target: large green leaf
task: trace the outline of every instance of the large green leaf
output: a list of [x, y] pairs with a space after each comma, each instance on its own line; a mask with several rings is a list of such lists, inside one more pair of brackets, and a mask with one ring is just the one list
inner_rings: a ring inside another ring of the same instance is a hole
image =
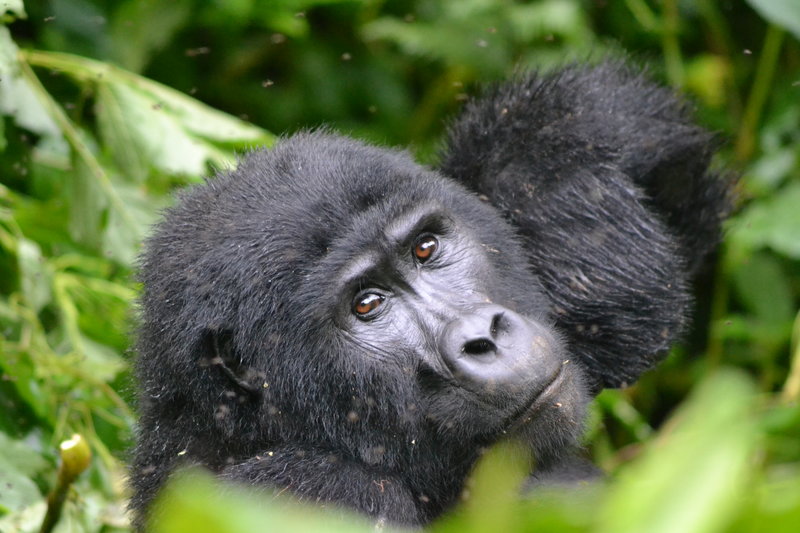
[[272, 144], [274, 136], [265, 130], [212, 108], [178, 91], [109, 64], [74, 55], [36, 51], [25, 51], [22, 55], [30, 64], [59, 71], [80, 81], [92, 85], [96, 90], [96, 111], [102, 139], [126, 174], [140, 182], [147, 168], [152, 167], [171, 174], [180, 173], [198, 176], [206, 174], [208, 162], [218, 167], [225, 167], [235, 164], [229, 149]]
[[353, 516], [347, 521], [340, 511], [326, 511], [316, 507], [299, 505], [284, 498], [277, 498], [271, 494], [248, 491], [213, 481], [211, 477], [198, 471], [176, 478], [164, 491], [153, 515], [154, 519], [149, 530], [153, 533], [250, 533], [261, 531], [319, 533], [350, 533], [375, 531], [375, 527]]
[[19, 441], [14, 440], [0, 431], [0, 479], [2, 483], [0, 490], [0, 516], [4, 511], [11, 512], [18, 511], [40, 499], [41, 495], [36, 485], [30, 478], [48, 466], [45, 460], [28, 446]]
[[793, 33], [796, 38], [800, 39], [800, 3], [796, 0], [746, 0], [749, 5], [768, 21]]
[[616, 484], [612, 487], [602, 512], [599, 532], [628, 533], [674, 533], [710, 533], [720, 531], [736, 516], [741, 496], [748, 483], [748, 466], [755, 444], [757, 433], [750, 412], [753, 401], [753, 386], [742, 375], [726, 372], [717, 375], [702, 385], [674, 418], [673, 427], [663, 431], [644, 456], [621, 473]]
[[222, 151], [198, 138], [190, 128], [194, 121], [184, 122], [181, 113], [183, 108], [168, 107], [167, 103], [158, 99], [156, 95], [133, 85], [111, 81], [99, 84], [101, 89], [98, 93], [98, 114], [101, 118], [104, 139], [120, 163], [125, 164], [127, 160], [139, 172], [143, 172], [145, 161], [166, 173], [181, 173], [198, 176], [207, 173], [206, 161], [211, 160], [219, 164], [226, 164], [231, 162]]
[[18, 48], [11, 38], [9, 30], [4, 26], [0, 26], [0, 113], [14, 117], [15, 122], [21, 127], [44, 136], [60, 136], [60, 130], [46, 111], [28, 83], [20, 76], [17, 56]]
[[23, 0], [4, 0], [0, 4], [0, 16], [4, 13], [10, 13], [20, 18], [26, 18], [27, 16], [24, 9]]

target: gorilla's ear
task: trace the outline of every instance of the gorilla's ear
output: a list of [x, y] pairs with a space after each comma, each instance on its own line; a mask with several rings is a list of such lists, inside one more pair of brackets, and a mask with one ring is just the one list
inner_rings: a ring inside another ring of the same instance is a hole
[[233, 333], [227, 330], [206, 330], [203, 340], [204, 352], [211, 355], [206, 364], [209, 368], [216, 369], [236, 387], [252, 398], [260, 397], [262, 390], [249, 380], [252, 376], [250, 370], [235, 353], [233, 338]]

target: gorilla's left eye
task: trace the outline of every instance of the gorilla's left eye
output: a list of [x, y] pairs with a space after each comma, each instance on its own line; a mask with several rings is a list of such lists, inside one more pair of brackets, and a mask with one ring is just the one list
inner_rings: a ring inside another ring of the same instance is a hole
[[420, 236], [415, 243], [413, 250], [414, 257], [419, 263], [424, 263], [432, 257], [438, 248], [439, 244], [438, 240], [433, 236], [428, 234]]

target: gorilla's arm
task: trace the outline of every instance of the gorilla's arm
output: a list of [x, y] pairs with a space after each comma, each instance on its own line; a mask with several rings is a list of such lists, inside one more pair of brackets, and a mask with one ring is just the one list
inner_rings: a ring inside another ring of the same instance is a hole
[[[515, 193], [526, 193], [526, 185], [561, 177], [579, 165], [592, 162], [617, 168], [645, 193], [646, 201], [668, 224], [670, 231], [678, 237], [684, 253], [693, 267], [718, 241], [720, 223], [731, 209], [731, 179], [723, 179], [708, 168], [717, 143], [712, 134], [693, 123], [690, 107], [667, 88], [651, 82], [639, 72], [621, 63], [608, 62], [597, 66], [578, 65], [549, 75], [529, 74], [515, 82], [503, 83], [471, 102], [451, 128], [441, 164], [442, 171], [481, 191], [494, 180], [495, 173], [514, 161], [531, 165], [525, 178], [512, 185]], [[503, 204], [507, 197], [490, 197], [493, 203]]]
[[572, 67], [549, 76], [532, 75], [498, 87], [468, 105], [461, 117], [452, 125], [440, 169], [489, 199], [518, 228], [530, 255], [532, 267], [542, 280], [554, 306], [555, 319], [581, 361], [589, 368], [597, 386], [618, 386], [633, 382], [643, 371], [653, 366], [683, 329], [689, 298], [686, 286], [689, 275], [718, 240], [720, 222], [730, 207], [729, 184], [707, 170], [714, 145], [711, 135], [690, 122], [687, 109], [670, 92], [647, 81], [621, 65], [612, 63], [593, 67]]
[[244, 462], [232, 465], [223, 470], [222, 477], [231, 481], [244, 482], [252, 486], [268, 487], [277, 492], [287, 488], [296, 499], [317, 503], [343, 504], [366, 515], [398, 524], [414, 525], [422, 522], [418, 507], [411, 491], [402, 480], [394, 476], [372, 471], [363, 463], [348, 460], [320, 449], [293, 445], [284, 447], [274, 447]]

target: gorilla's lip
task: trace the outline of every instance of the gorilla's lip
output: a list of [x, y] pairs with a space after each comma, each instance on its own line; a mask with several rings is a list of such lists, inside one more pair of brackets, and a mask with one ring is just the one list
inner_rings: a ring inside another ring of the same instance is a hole
[[560, 388], [564, 380], [564, 365], [562, 363], [544, 388], [533, 400], [529, 405], [528, 411], [531, 412], [538, 410], [545, 401], [555, 395]]
[[[551, 399], [557, 394], [566, 378], [564, 368], [565, 364], [561, 364], [542, 390], [523, 405], [524, 406], [510, 418], [513, 426], [521, 425], [530, 422], [538, 411], [542, 409], [547, 401]], [[557, 408], [560, 405], [555, 404]]]

